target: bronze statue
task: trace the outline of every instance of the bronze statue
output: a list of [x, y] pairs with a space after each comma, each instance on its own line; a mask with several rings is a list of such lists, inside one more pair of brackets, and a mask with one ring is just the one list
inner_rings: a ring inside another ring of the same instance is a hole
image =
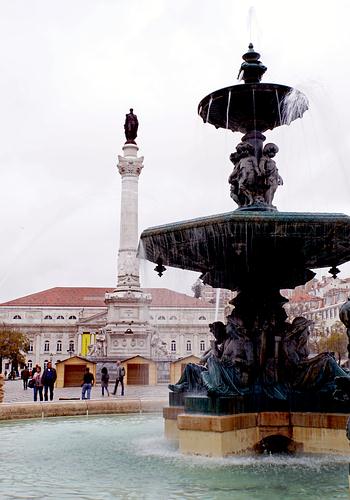
[[347, 345], [348, 353], [348, 357], [350, 361], [350, 298], [348, 298], [348, 301], [344, 303], [341, 307], [339, 311], [339, 317], [342, 322], [345, 326], [347, 330], [346, 331], [348, 339], [348, 347]]
[[126, 143], [129, 143], [136, 144], [135, 140], [137, 136], [138, 126], [139, 125], [137, 117], [133, 112], [133, 108], [130, 108], [130, 111], [126, 116], [124, 127], [126, 139]]
[[295, 390], [300, 391], [316, 391], [320, 390], [333, 393], [336, 387], [336, 377], [344, 377], [348, 378], [348, 374], [338, 365], [334, 357], [333, 353], [325, 352], [309, 358], [309, 354], [308, 341], [310, 332], [309, 327], [313, 322], [303, 317], [296, 317], [289, 326], [289, 330], [282, 341], [282, 349], [285, 357], [284, 364], [284, 372], [288, 381]]
[[225, 325], [221, 321], [217, 321], [209, 325], [209, 329], [214, 336], [215, 340], [210, 340], [210, 347], [202, 356], [198, 364], [192, 363], [187, 364], [179, 380], [176, 384], [171, 384], [168, 386], [170, 390], [177, 393], [180, 392], [205, 392], [202, 376], [202, 373], [207, 370], [207, 363], [211, 356], [221, 356], [222, 350], [222, 345], [225, 339], [227, 338]]
[[283, 185], [283, 178], [279, 175], [276, 163], [272, 158], [277, 154], [279, 150], [278, 146], [272, 143], [267, 143], [264, 148], [262, 156], [259, 163], [259, 169], [261, 174], [263, 178], [265, 189], [264, 196], [265, 200], [268, 205], [272, 205], [273, 198], [277, 188], [279, 185]]
[[254, 203], [263, 201], [262, 194], [259, 193], [258, 188], [258, 181], [261, 174], [255, 154], [255, 149], [249, 142], [241, 142], [236, 147], [236, 152], [230, 155], [230, 160], [234, 163], [235, 167], [228, 180], [231, 186], [231, 196], [240, 207], [253, 205]]

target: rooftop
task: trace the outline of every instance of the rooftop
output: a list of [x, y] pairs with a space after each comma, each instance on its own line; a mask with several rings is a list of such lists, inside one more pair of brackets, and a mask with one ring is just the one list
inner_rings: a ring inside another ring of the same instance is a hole
[[[81, 287], [56, 287], [42, 291], [2, 303], [0, 307], [5, 306], [59, 307], [106, 307], [104, 300], [106, 292], [112, 293], [113, 288]], [[152, 298], [151, 306], [154, 307], [213, 308], [213, 305], [200, 299], [197, 299], [188, 295], [164, 288], [143, 288], [144, 292], [151, 294]]]

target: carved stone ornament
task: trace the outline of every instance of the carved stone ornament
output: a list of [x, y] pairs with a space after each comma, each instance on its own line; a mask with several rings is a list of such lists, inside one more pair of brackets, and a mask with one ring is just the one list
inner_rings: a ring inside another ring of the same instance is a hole
[[141, 157], [133, 159], [126, 158], [122, 156], [118, 155], [118, 165], [117, 165], [119, 172], [122, 176], [125, 175], [138, 177], [140, 175], [141, 171], [143, 168], [143, 161], [144, 157]]

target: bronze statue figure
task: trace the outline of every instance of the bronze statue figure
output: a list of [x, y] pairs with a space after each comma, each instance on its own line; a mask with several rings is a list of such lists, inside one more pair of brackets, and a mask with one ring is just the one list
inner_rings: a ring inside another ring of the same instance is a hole
[[124, 127], [126, 140], [126, 143], [129, 143], [136, 144], [135, 140], [137, 136], [138, 126], [139, 125], [137, 117], [133, 112], [133, 108], [130, 108], [130, 111], [126, 116]]
[[272, 158], [277, 154], [279, 150], [278, 146], [272, 143], [269, 143], [264, 146], [263, 153], [259, 163], [259, 167], [261, 174], [263, 178], [265, 189], [264, 196], [265, 200], [268, 205], [272, 205], [273, 198], [277, 188], [279, 185], [283, 185], [283, 178], [279, 175], [276, 163]]

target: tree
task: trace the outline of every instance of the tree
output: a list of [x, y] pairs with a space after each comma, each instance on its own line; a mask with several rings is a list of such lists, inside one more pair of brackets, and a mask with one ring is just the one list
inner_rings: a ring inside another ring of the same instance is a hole
[[342, 359], [347, 353], [347, 345], [348, 341], [344, 325], [338, 320], [331, 326], [330, 331], [325, 327], [325, 321], [320, 321], [316, 324], [313, 332], [310, 338], [310, 346], [314, 352], [318, 354], [322, 352], [334, 352], [340, 365]]
[[10, 360], [13, 367], [25, 362], [24, 352], [27, 352], [29, 348], [29, 341], [26, 335], [22, 333], [7, 326], [3, 325], [0, 329], [0, 373], [2, 373], [2, 364], [4, 357]]

